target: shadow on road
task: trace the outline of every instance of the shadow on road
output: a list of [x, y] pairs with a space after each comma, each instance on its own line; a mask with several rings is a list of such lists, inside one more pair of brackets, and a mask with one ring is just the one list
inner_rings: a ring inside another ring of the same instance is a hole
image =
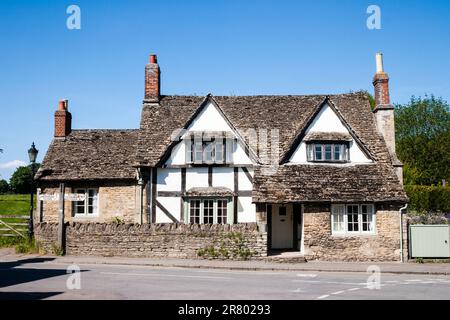
[[62, 292], [0, 292], [0, 301], [5, 300], [39, 300], [51, 297], [57, 295], [64, 293]]
[[[54, 260], [53, 258], [29, 258], [31, 259], [26, 259], [8, 262], [0, 262], [0, 288], [11, 286], [34, 281], [65, 275], [67, 275], [66, 270], [29, 268], [16, 268], [23, 265], [35, 263], [41, 263]], [[24, 299], [28, 300], [41, 299], [62, 293], [63, 292], [46, 292], [48, 293], [40, 292], [0, 292], [0, 300], [11, 300]]]

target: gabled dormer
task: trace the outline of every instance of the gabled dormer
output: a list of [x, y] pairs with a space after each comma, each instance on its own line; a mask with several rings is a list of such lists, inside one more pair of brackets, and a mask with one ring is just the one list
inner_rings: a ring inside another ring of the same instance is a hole
[[211, 96], [208, 95], [205, 100], [183, 129], [173, 139], [174, 144], [168, 151], [167, 158], [163, 166], [180, 165], [190, 165], [194, 166], [213, 165], [219, 166], [234, 165], [250, 165], [256, 162], [256, 157], [251, 153], [250, 149], [244, 140]]
[[363, 145], [344, 119], [337, 109], [329, 99], [326, 99], [319, 107], [310, 119], [305, 129], [299, 133], [298, 138], [294, 144], [292, 153], [288, 159], [287, 164], [351, 164], [372, 163], [373, 160], [369, 152]]

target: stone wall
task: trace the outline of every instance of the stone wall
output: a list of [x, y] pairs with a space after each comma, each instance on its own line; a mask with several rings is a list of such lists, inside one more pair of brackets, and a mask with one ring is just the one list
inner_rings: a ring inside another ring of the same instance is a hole
[[[399, 216], [398, 212], [391, 207], [378, 207], [376, 214], [376, 234], [372, 235], [332, 235], [331, 230], [331, 214], [329, 205], [305, 205], [303, 219], [305, 256], [309, 260], [338, 261], [400, 261], [400, 239]], [[405, 246], [407, 242], [405, 238]]]
[[[266, 234], [260, 233], [256, 223], [229, 225], [201, 225], [179, 224], [141, 224], [83, 223], [72, 222], [66, 225], [66, 254], [73, 255], [118, 256], [160, 258], [164, 257], [181, 258], [199, 258], [198, 252], [211, 246], [217, 249], [224, 245], [224, 249], [230, 251], [237, 249], [236, 243], [227, 239], [231, 232], [241, 234], [243, 240], [241, 244], [253, 252], [255, 257], [267, 255]], [[52, 246], [56, 242], [57, 228], [57, 223], [38, 223], [35, 228], [35, 237], [45, 251], [52, 253]]]
[[[99, 206], [99, 214], [95, 217], [74, 217], [73, 214], [72, 202], [65, 201], [65, 221], [72, 222], [72, 221], [85, 222], [96, 222], [100, 223], [107, 222], [112, 222], [116, 218], [120, 218], [120, 220], [126, 223], [136, 223], [140, 222], [140, 186], [117, 183], [109, 183], [100, 186], [90, 185], [89, 188], [98, 188]], [[46, 222], [58, 222], [58, 215], [59, 205], [58, 201], [41, 201], [37, 207], [35, 221]], [[59, 188], [53, 187], [41, 187], [40, 194], [50, 194], [59, 193]], [[85, 186], [81, 185], [76, 187], [66, 187], [64, 192], [70, 193], [77, 188], [82, 188]]]

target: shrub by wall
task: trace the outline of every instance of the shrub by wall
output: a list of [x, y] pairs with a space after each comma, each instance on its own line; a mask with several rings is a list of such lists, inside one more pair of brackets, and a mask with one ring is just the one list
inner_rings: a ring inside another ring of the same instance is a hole
[[410, 200], [409, 209], [420, 212], [435, 212], [450, 213], [450, 187], [431, 186], [408, 185], [404, 187], [407, 194]]

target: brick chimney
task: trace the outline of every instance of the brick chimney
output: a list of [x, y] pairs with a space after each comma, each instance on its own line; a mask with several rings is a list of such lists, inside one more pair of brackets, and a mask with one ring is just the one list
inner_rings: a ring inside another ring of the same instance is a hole
[[383, 55], [380, 53], [376, 53], [376, 73], [373, 79], [374, 90], [375, 94], [375, 105], [374, 113], [376, 121], [376, 125], [379, 132], [383, 136], [389, 152], [390, 153], [392, 162], [400, 182], [403, 183], [403, 165], [397, 157], [396, 152], [395, 130], [394, 107], [390, 104], [389, 81], [389, 77], [387, 73], [385, 73], [383, 63]]
[[145, 70], [145, 95], [144, 102], [159, 102], [160, 96], [160, 69], [157, 63], [157, 56], [153, 53], [150, 57], [150, 62], [146, 65]]
[[54, 118], [55, 116], [54, 129], [54, 137], [57, 138], [63, 138], [70, 134], [71, 132], [71, 126], [72, 118], [71, 114], [68, 110], [68, 100], [61, 100], [59, 103], [58, 109], [55, 113]]

